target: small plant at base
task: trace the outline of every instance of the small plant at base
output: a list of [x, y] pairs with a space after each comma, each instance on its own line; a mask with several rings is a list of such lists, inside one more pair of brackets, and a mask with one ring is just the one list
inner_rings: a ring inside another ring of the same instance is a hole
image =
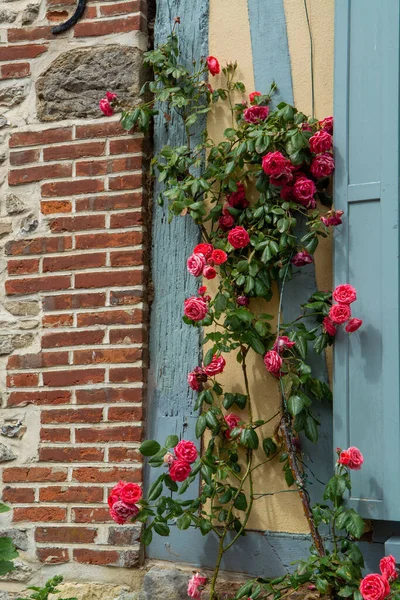
[[[6, 537], [0, 537], [0, 576], [2, 576], [9, 572], [13, 571], [15, 569], [13, 559], [17, 558], [19, 555], [11, 539]], [[6, 505], [0, 502], [0, 513], [8, 512], [12, 509]]]
[[[63, 582], [63, 576], [55, 576], [47, 581], [43, 587], [33, 586], [28, 587], [27, 590], [33, 590], [29, 597], [17, 598], [17, 600], [49, 600], [49, 596], [55, 594], [62, 593], [56, 587]], [[59, 597], [55, 600], [77, 600], [77, 598], [59, 598]]]

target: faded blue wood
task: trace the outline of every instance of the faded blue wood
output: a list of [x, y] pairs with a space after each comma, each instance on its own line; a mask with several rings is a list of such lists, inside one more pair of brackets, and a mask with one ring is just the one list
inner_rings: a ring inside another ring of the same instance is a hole
[[345, 211], [344, 225], [335, 232], [335, 284], [348, 282], [356, 287], [359, 299], [352, 305], [353, 313], [364, 321], [362, 328], [351, 336], [339, 333], [335, 349], [334, 390], [334, 446], [358, 446], [364, 454], [365, 462], [361, 471], [352, 474], [353, 489], [349, 503], [365, 517], [389, 520], [400, 520], [400, 477], [399, 326], [399, 234], [398, 230], [399, 164], [399, 2], [379, 0], [354, 0], [350, 3], [336, 1], [335, 100], [335, 143], [336, 147], [335, 206]]

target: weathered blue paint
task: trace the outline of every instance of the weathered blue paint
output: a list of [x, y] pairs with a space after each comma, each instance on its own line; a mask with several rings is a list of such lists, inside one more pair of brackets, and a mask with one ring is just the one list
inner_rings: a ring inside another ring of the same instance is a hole
[[381, 0], [354, 0], [350, 3], [338, 1], [336, 5], [335, 126], [336, 163], [335, 208], [345, 210], [344, 226], [336, 230], [335, 257], [335, 284], [349, 282], [358, 290], [358, 300], [352, 305], [353, 313], [364, 321], [362, 329], [351, 335], [340, 333], [335, 348], [334, 391], [334, 446], [358, 446], [364, 454], [365, 461], [362, 470], [352, 474], [353, 489], [349, 503], [365, 517], [389, 520], [400, 520], [400, 434], [399, 369], [399, 239], [398, 224], [399, 176], [399, 3]]

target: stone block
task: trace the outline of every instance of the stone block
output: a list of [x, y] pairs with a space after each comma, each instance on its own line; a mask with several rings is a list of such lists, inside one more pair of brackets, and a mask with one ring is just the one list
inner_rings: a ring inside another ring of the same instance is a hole
[[145, 576], [144, 581], [143, 590], [146, 594], [147, 600], [184, 600], [188, 598], [187, 593], [187, 589], [189, 574], [177, 569], [162, 569], [158, 567], [152, 567]]
[[13, 452], [13, 450], [4, 444], [0, 443], [0, 463], [11, 461], [16, 459], [17, 455]]
[[36, 316], [39, 314], [40, 310], [39, 302], [33, 301], [6, 301], [4, 304], [5, 309], [13, 315], [16, 316]]
[[26, 209], [24, 202], [19, 199], [15, 194], [9, 193], [11, 194], [7, 194], [6, 199], [6, 210], [9, 215], [18, 214], [22, 212]]
[[0, 106], [5, 106], [10, 108], [19, 104], [22, 103], [28, 94], [28, 88], [23, 84], [12, 84], [0, 88]]
[[7, 355], [12, 353], [16, 349], [27, 346], [31, 344], [33, 340], [33, 334], [17, 334], [15, 335], [0, 335], [0, 355]]
[[[23, 529], [0, 529], [0, 537], [6, 537], [10, 538], [18, 550], [28, 551], [28, 540], [27, 531]], [[0, 599], [1, 600], [1, 595]]]

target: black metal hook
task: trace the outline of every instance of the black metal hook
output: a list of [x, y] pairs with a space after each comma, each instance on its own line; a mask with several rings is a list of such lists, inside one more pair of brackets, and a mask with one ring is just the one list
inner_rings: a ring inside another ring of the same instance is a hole
[[52, 34], [56, 35], [62, 33], [66, 31], [75, 25], [80, 19], [82, 17], [86, 7], [87, 0], [79, 0], [77, 7], [75, 11], [71, 17], [65, 22], [56, 26], [52, 30]]

